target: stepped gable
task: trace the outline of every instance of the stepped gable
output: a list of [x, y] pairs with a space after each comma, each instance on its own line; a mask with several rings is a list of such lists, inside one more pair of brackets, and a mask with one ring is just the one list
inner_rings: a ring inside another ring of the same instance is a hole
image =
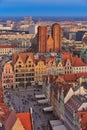
[[31, 117], [30, 113], [26, 112], [27, 113], [19, 113], [15, 115], [18, 117], [22, 124], [25, 129], [26, 130], [32, 130], [32, 126]]
[[19, 54], [15, 53], [13, 56], [13, 60], [14, 64], [15, 64], [19, 56], [21, 58], [24, 63], [25, 63], [28, 57], [32, 57], [31, 58], [33, 61], [34, 57], [33, 53], [17, 53]]

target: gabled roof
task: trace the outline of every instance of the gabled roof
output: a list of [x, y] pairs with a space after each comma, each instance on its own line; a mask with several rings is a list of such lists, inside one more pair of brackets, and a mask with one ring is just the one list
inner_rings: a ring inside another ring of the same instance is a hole
[[26, 112], [27, 113], [20, 113], [16, 114], [17, 116], [20, 120], [22, 124], [25, 129], [26, 130], [32, 130], [32, 126], [31, 117], [30, 113]]
[[75, 81], [77, 79], [77, 75], [75, 74], [63, 74], [65, 75], [61, 75], [59, 76], [65, 80], [63, 81], [67, 81], [65, 82], [70, 81]]
[[13, 56], [13, 60], [14, 64], [15, 64], [19, 56], [21, 58], [24, 63], [25, 63], [28, 57], [32, 57], [31, 58], [33, 61], [34, 57], [33, 53], [15, 53]]
[[72, 66], [78, 67], [79, 66], [87, 66], [87, 64], [84, 63], [80, 58], [76, 56], [72, 56], [71, 53], [62, 53], [62, 60], [64, 65], [65, 65], [68, 58], [71, 62]]
[[71, 57], [71, 60], [72, 66], [78, 67], [79, 66], [87, 66], [80, 58], [76, 57]]
[[73, 74], [64, 74], [59, 76], [65, 80], [63, 81], [67, 81], [65, 82], [70, 81], [75, 81], [81, 77], [87, 77], [87, 72], [83, 73], [85, 72], [81, 73]]

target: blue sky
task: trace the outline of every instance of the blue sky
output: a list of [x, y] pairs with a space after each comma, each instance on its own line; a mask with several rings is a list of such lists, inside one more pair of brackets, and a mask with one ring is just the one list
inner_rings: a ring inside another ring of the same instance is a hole
[[87, 0], [0, 0], [0, 16], [29, 16], [27, 15], [32, 16], [87, 16]]

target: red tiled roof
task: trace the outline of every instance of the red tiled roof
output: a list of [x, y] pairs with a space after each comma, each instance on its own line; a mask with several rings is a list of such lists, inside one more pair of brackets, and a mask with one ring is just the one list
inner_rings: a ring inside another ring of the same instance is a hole
[[79, 73], [75, 74], [68, 74], [60, 75], [60, 77], [64, 79], [66, 81], [74, 81], [83, 76], [86, 77], [87, 77], [87, 72], [83, 73]]
[[53, 57], [49, 57], [51, 58], [46, 58], [46, 62], [52, 62], [57, 58]]
[[0, 120], [5, 120], [5, 118], [8, 113], [8, 109], [5, 103], [3, 102], [1, 103], [0, 104], [0, 112], [4, 112], [1, 114], [0, 115]]
[[25, 129], [26, 130], [32, 130], [32, 126], [30, 113], [26, 112], [28, 113], [20, 113], [16, 114], [17, 116], [20, 120], [22, 124]]
[[0, 48], [14, 48], [19, 46], [16, 44], [6, 44], [4, 45], [0, 45]]
[[71, 54], [69, 53], [62, 53], [62, 58], [65, 63], [66, 60], [71, 58]]
[[86, 65], [80, 58], [76, 57], [72, 57], [71, 60], [72, 66], [76, 66], [74, 67], [79, 66], [86, 66]]
[[68, 58], [71, 62], [72, 66], [78, 67], [79, 66], [86, 66], [87, 64], [84, 63], [79, 57], [75, 56], [73, 56], [69, 53], [62, 53], [63, 64], [64, 63], [65, 64]]
[[87, 130], [87, 110], [82, 110], [84, 111], [81, 111], [77, 113], [78, 115], [81, 119], [81, 125], [82, 123], [81, 127], [82, 125], [82, 130]]
[[33, 61], [34, 58], [33, 53], [17, 53], [19, 54], [15, 53], [13, 56], [13, 62], [16, 63], [18, 57], [20, 57], [25, 64], [27, 58], [30, 56]]

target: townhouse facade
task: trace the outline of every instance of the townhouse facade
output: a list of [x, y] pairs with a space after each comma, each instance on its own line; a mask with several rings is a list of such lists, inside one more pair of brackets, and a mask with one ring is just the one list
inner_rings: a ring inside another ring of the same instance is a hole
[[35, 36], [32, 34], [21, 33], [17, 32], [16, 34], [16, 32], [10, 33], [11, 32], [7, 33], [6, 32], [4, 33], [0, 33], [0, 39], [11, 40], [21, 40], [25, 39], [28, 40], [32, 38], [33, 37]]
[[18, 44], [3, 44], [5, 45], [0, 44], [0, 55], [9, 55], [11, 52], [12, 54], [18, 52], [22, 52], [26, 51], [27, 48], [25, 47], [18, 47]]
[[15, 80], [15, 87], [19, 87], [20, 86], [25, 87], [29, 86], [34, 82], [35, 76], [34, 77], [35, 73], [35, 69], [34, 65], [35, 67], [33, 59], [33, 54], [31, 53], [21, 53], [19, 54], [15, 54], [13, 57], [14, 68]]
[[11, 61], [10, 61], [6, 63], [3, 68], [2, 77], [2, 87], [5, 88], [13, 88], [14, 86], [15, 74], [14, 76], [13, 66]]
[[43, 78], [43, 76], [47, 74], [47, 69], [46, 65], [44, 61], [37, 61], [39, 62], [35, 63], [35, 82], [37, 83], [42, 82]]
[[[43, 76], [48, 75], [56, 76], [66, 74], [72, 74], [87, 73], [87, 63], [86, 65], [83, 61], [82, 62], [80, 58], [72, 56], [69, 54], [62, 54], [62, 57], [60, 61], [58, 61], [58, 59], [54, 57], [47, 58], [43, 57], [45, 58], [40, 58], [40, 57], [37, 59], [34, 58], [34, 54], [32, 53], [28, 53], [24, 52], [26, 53], [14, 53], [12, 62], [13, 70], [15, 77], [14, 86], [17, 87], [22, 85], [21, 84], [26, 87], [27, 86], [31, 85], [31, 83], [33, 84], [37, 83], [39, 84], [43, 82]], [[69, 55], [68, 57], [66, 56]], [[18, 85], [19, 83], [20, 85]], [[4, 72], [4, 69], [3, 70]]]

